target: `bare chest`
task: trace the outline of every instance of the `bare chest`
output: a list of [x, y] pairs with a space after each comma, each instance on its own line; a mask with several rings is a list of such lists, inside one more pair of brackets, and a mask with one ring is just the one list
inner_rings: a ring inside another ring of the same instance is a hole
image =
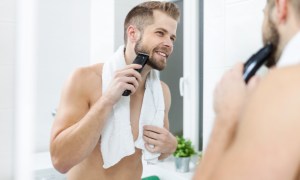
[[132, 132], [134, 140], [136, 140], [138, 136], [139, 132], [139, 125], [140, 117], [143, 101], [143, 95], [139, 95], [141, 96], [135, 96], [131, 97], [130, 106], [130, 120]]

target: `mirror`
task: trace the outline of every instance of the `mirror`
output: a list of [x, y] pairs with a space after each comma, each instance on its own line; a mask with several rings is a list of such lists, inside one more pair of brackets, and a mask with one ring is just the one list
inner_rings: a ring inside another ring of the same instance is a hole
[[[39, 179], [47, 177], [51, 174], [56, 179], [62, 179], [65, 177], [51, 169], [51, 163], [49, 155], [49, 147], [50, 133], [57, 105], [58, 105], [61, 91], [65, 81], [71, 73], [78, 67], [85, 66], [94, 63], [104, 62], [123, 42], [123, 23], [125, 16], [132, 7], [141, 1], [137, 0], [114, 3], [115, 2], [101, 2], [94, 0], [87, 1], [85, 0], [74, 1], [68, 0], [62, 2], [58, 0], [48, 1], [42, 0], [37, 3], [36, 36], [37, 55], [36, 66], [35, 102], [36, 106], [34, 123], [35, 127], [34, 135], [35, 139], [34, 143], [35, 161], [33, 165], [35, 178]], [[167, 69], [161, 73], [161, 79], [169, 84], [172, 95], [172, 106], [170, 112], [170, 131], [176, 135], [183, 135], [183, 99], [179, 92], [179, 78], [183, 76], [183, 18], [182, 18], [177, 30], [177, 38], [175, 46], [174, 53], [170, 58]], [[183, 14], [183, 0], [178, 0], [177, 2]], [[172, 75], [175, 71], [176, 75]]]

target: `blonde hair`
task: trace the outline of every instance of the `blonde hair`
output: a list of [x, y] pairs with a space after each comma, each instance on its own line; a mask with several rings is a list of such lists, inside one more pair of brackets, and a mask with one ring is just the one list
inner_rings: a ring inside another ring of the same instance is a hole
[[179, 22], [180, 16], [180, 11], [177, 5], [173, 3], [169, 2], [152, 1], [148, 1], [140, 4], [136, 6], [132, 9], [130, 10], [125, 19], [124, 26], [124, 40], [125, 46], [127, 43], [127, 28], [131, 25], [135, 25], [138, 29], [139, 31], [143, 32], [144, 28], [145, 27], [153, 23], [153, 12], [154, 10], [158, 10], [165, 13], [178, 22]]

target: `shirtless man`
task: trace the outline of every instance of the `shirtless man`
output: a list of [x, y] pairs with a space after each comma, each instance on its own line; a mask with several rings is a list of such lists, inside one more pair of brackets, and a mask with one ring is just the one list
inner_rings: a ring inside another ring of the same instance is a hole
[[[90, 180], [141, 180], [142, 168], [141, 150], [136, 148], [135, 153], [122, 159], [115, 165], [107, 169], [103, 169], [103, 158], [100, 150], [101, 134], [106, 123], [107, 118], [111, 112], [113, 107], [119, 100], [125, 90], [129, 90], [133, 93], [130, 97], [130, 121], [132, 129], [133, 138], [136, 139], [138, 135], [139, 119], [140, 112], [145, 89], [145, 80], [149, 72], [153, 69], [162, 70], [166, 65], [168, 57], [173, 52], [173, 44], [176, 38], [176, 32], [180, 14], [179, 10], [175, 4], [168, 2], [149, 1], [142, 3], [131, 10], [126, 17], [124, 27], [124, 39], [125, 43], [124, 56], [127, 65], [122, 69], [117, 70], [107, 90], [102, 94], [102, 70], [103, 64], [97, 64], [77, 69], [71, 76], [63, 89], [58, 110], [52, 130], [51, 139], [51, 156], [54, 167], [61, 173], [66, 173], [69, 180], [81, 180], [85, 179]], [[161, 153], [158, 159], [163, 159], [167, 157], [176, 150], [177, 143], [176, 139], [169, 131], [168, 113], [170, 108], [171, 100], [170, 92], [168, 87], [165, 83], [161, 82], [163, 92], [165, 108], [164, 117], [164, 128], [155, 126], [144, 125], [143, 137], [148, 151]], [[136, 64], [131, 64], [136, 56], [136, 49], [140, 48], [148, 49], [150, 56], [149, 62], [144, 68], [140, 75], [136, 70], [142, 67]], [[148, 144], [154, 145], [154, 148], [149, 146]]]
[[263, 27], [263, 31], [264, 43], [271, 42], [277, 49], [274, 56], [276, 60], [270, 63], [271, 64], [278, 61], [277, 67], [272, 68], [265, 78], [258, 81], [257, 77], [251, 79], [248, 85], [246, 86], [242, 77], [243, 67], [242, 63], [237, 64], [234, 68], [225, 74], [217, 86], [214, 95], [214, 107], [216, 115], [215, 123], [210, 140], [201, 162], [195, 174], [194, 179], [205, 180], [216, 179], [229, 180], [288, 180], [299, 179], [300, 169], [300, 82], [300, 0], [268, 0], [267, 4], [264, 11], [265, 15]]

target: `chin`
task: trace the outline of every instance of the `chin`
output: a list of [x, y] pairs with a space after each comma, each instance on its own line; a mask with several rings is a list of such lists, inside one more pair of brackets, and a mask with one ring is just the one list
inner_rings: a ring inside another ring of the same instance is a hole
[[165, 63], [164, 65], [158, 66], [156, 69], [160, 71], [164, 70], [166, 66]]

